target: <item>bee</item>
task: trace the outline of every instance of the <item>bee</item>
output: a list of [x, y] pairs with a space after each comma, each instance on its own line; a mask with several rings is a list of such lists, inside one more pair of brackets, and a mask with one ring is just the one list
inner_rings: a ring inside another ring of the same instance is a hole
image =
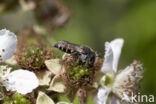
[[62, 40], [60, 41], [54, 45], [54, 47], [59, 49], [60, 50], [64, 52], [72, 55], [78, 57], [79, 61], [86, 64], [88, 67], [92, 67], [93, 66], [97, 56], [96, 54], [92, 49], [85, 46], [81, 46], [73, 43], [71, 43], [67, 41]]

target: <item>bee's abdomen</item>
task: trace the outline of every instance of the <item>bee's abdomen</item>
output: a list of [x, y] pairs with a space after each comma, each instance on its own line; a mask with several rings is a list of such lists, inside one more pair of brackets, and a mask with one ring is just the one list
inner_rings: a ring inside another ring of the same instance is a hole
[[63, 40], [61, 41], [60, 41], [53, 46], [64, 52], [71, 54], [76, 52], [76, 48], [79, 46], [76, 45]]

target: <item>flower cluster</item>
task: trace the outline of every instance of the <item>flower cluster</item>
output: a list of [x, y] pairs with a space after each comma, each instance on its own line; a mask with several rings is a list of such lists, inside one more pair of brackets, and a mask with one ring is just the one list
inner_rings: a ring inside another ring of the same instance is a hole
[[[3, 104], [10, 104], [14, 103], [21, 104], [55, 104], [56, 101], [59, 104], [70, 104], [70, 103], [58, 101], [57, 95], [54, 97], [50, 97], [56, 94], [62, 93], [66, 94], [70, 101], [73, 103], [75, 98], [79, 96], [80, 104], [86, 104], [87, 95], [92, 94], [93, 96], [98, 89], [97, 95], [94, 100], [96, 104], [118, 104], [122, 102], [131, 103], [135, 103], [130, 101], [131, 94], [136, 92], [140, 81], [142, 78], [142, 73], [144, 72], [141, 61], [135, 61], [130, 65], [121, 71], [117, 71], [118, 63], [120, 57], [121, 51], [124, 41], [123, 39], [116, 39], [110, 42], [105, 42], [105, 54], [104, 59], [95, 54], [93, 50], [85, 46], [81, 46], [73, 44], [66, 42], [68, 44], [61, 44], [62, 46], [58, 47], [62, 51], [66, 52], [61, 59], [54, 56], [54, 52], [38, 47], [32, 48], [28, 48], [23, 51], [20, 51], [21, 47], [16, 48], [18, 42], [15, 34], [3, 28], [0, 32], [0, 84], [1, 96], [0, 100], [3, 100]], [[13, 69], [13, 67], [5, 64], [7, 63], [13, 65], [15, 65], [20, 68]], [[96, 77], [100, 77], [101, 73], [103, 75], [98, 82]], [[90, 62], [89, 66], [86, 64]], [[34, 69], [40, 69], [36, 71]]]
[[[141, 79], [142, 79], [142, 75], [143, 71], [142, 64], [141, 62], [135, 60], [131, 65], [127, 67], [122, 71], [118, 73], [117, 72], [117, 68], [120, 55], [123, 44], [123, 39], [116, 39], [110, 42], [111, 43], [107, 42], [105, 44], [106, 49], [105, 56], [105, 60], [101, 69], [101, 71], [105, 74], [102, 78], [101, 81], [101, 85], [102, 85], [99, 89], [96, 97], [95, 98], [95, 103], [98, 104], [120, 104], [120, 102], [126, 102], [135, 104], [134, 103], [136, 102], [132, 102], [128, 99], [130, 99], [132, 93], [135, 93], [136, 90]], [[111, 97], [109, 100], [108, 98], [111, 96]]]
[[[18, 93], [25, 94], [32, 92], [32, 90], [36, 88], [37, 86], [38, 88], [39, 82], [35, 74], [32, 72], [26, 70], [20, 69], [10, 72], [10, 68], [3, 66], [5, 67], [1, 67], [1, 77], [0, 81], [2, 84], [2, 85], [6, 87], [7, 91], [17, 91]], [[13, 56], [17, 43], [17, 40], [16, 35], [8, 30], [4, 29], [3, 28], [0, 32], [0, 50], [1, 50], [0, 54], [1, 58], [1, 62], [5, 62], [5, 61]]]

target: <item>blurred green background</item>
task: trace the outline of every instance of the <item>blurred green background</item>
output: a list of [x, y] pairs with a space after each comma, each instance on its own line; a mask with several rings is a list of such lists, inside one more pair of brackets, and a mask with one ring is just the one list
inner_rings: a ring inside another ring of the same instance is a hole
[[[141, 90], [142, 94], [147, 95], [156, 95], [156, 71], [155, 67], [156, 63], [156, 9], [156, 0], [64, 0], [64, 2], [69, 8], [72, 14], [70, 22], [63, 28], [56, 29], [53, 34], [55, 41], [63, 40], [67, 40], [79, 44], [86, 45], [91, 47], [99, 53], [104, 54], [104, 41], [110, 41], [116, 38], [124, 38], [125, 42], [121, 56], [119, 66], [119, 70], [124, 68], [131, 63], [134, 59], [141, 60], [144, 64], [145, 71], [143, 80], [141, 84]], [[26, 24], [29, 25], [36, 23], [36, 21], [32, 12], [25, 12], [21, 11], [18, 7], [16, 9], [0, 15], [0, 28], [7, 28], [13, 31], [21, 30]], [[156, 104], [156, 100], [155, 103]]]

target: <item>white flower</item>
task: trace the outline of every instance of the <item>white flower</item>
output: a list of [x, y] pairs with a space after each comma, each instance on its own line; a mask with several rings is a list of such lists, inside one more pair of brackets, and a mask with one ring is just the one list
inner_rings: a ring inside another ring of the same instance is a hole
[[32, 90], [36, 88], [37, 86], [38, 88], [39, 82], [35, 74], [34, 73], [27, 70], [18, 69], [20, 70], [16, 70], [12, 72], [6, 77], [5, 78], [3, 85], [5, 86], [8, 91], [17, 91], [18, 93], [25, 94], [32, 92]]
[[3, 62], [8, 59], [12, 57], [14, 53], [17, 43], [17, 40], [16, 35], [8, 30], [4, 29], [0, 30], [0, 62]]
[[[112, 86], [108, 85], [101, 84], [102, 86], [103, 87], [99, 88], [97, 95], [95, 98], [95, 103], [98, 104], [120, 104], [121, 100], [124, 100], [121, 98], [124, 98], [126, 94], [126, 97], [129, 99], [123, 99], [126, 100], [125, 102], [131, 103], [130, 98], [130, 94], [134, 91], [136, 86], [141, 79], [142, 77], [143, 70], [140, 62], [136, 61], [133, 62], [133, 63], [118, 74], [116, 74], [117, 72], [117, 68], [120, 55], [121, 51], [124, 41], [123, 39], [116, 39], [111, 42], [106, 42], [105, 45], [106, 49], [105, 50], [105, 57], [104, 55], [105, 60], [101, 69], [101, 71], [107, 75], [107, 73], [110, 77], [111, 75], [111, 79], [114, 79], [111, 85]], [[108, 100], [108, 95], [109, 97], [111, 92], [112, 94], [111, 98], [112, 99]], [[107, 78], [103, 77], [104, 80], [107, 80], [105, 79]], [[101, 82], [103, 82], [102, 80]]]
[[[5, 86], [7, 90], [12, 91], [17, 91], [18, 93], [25, 94], [32, 92], [32, 90], [39, 86], [39, 82], [35, 74], [32, 72], [25, 70], [19, 69], [10, 73], [10, 70], [12, 69], [5, 67], [7, 66], [1, 66], [0, 68], [4, 70], [1, 70], [0, 73], [0, 81], [3, 85], [4, 86]], [[3, 62], [10, 58], [14, 55], [14, 53], [17, 43], [17, 39], [16, 35], [8, 30], [4, 29], [0, 30], [0, 62]]]

